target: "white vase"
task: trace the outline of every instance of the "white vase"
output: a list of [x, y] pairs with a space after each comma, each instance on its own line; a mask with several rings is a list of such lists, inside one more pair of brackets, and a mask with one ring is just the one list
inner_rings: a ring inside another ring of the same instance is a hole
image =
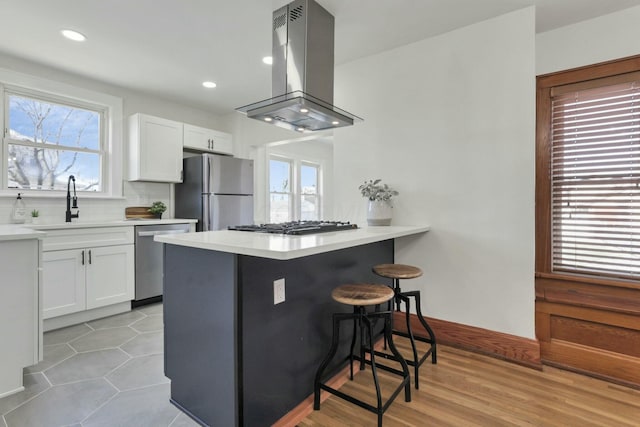
[[368, 202], [367, 217], [367, 221], [368, 225], [373, 226], [386, 226], [390, 225], [392, 216], [392, 207], [390, 203], [385, 201], [369, 200]]

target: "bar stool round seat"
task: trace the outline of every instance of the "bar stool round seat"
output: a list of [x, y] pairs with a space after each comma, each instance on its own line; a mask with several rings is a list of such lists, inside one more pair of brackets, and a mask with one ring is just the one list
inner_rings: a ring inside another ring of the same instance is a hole
[[373, 267], [373, 272], [380, 276], [395, 279], [410, 279], [420, 277], [423, 275], [423, 271], [419, 268], [414, 266], [402, 264], [380, 264]]
[[387, 286], [379, 284], [346, 284], [335, 288], [332, 292], [332, 298], [336, 301], [347, 305], [358, 306], [378, 305], [388, 301], [394, 298], [395, 294], [393, 290]]
[[[405, 318], [407, 333], [396, 330], [393, 330], [393, 334], [405, 337], [409, 339], [411, 344], [413, 359], [407, 359], [407, 363], [414, 367], [414, 378], [415, 388], [419, 390], [419, 368], [426, 359], [431, 356], [432, 365], [437, 363], [437, 355], [436, 338], [434, 333], [421, 312], [420, 291], [402, 291], [400, 287], [400, 279], [414, 279], [422, 276], [423, 272], [419, 267], [403, 264], [379, 264], [372, 267], [372, 271], [376, 274], [382, 277], [393, 279], [393, 291], [395, 295], [396, 309], [399, 313], [401, 308], [401, 303], [405, 302], [406, 306]], [[414, 336], [411, 324], [410, 307], [410, 298], [414, 298], [416, 305], [416, 312], [418, 320], [421, 325], [427, 333], [428, 337], [418, 336]], [[416, 340], [430, 344], [430, 348], [419, 358], [416, 345]]]
[[[331, 294], [335, 301], [353, 307], [353, 313], [342, 312], [333, 314], [333, 328], [331, 348], [317, 370], [314, 382], [314, 410], [320, 410], [320, 391], [324, 390], [349, 402], [357, 405], [376, 414], [378, 418], [378, 427], [382, 427], [382, 416], [399, 393], [404, 389], [406, 402], [411, 402], [410, 385], [410, 375], [407, 361], [402, 356], [393, 343], [392, 332], [392, 319], [393, 313], [389, 311], [367, 311], [366, 306], [376, 306], [393, 300], [395, 293], [390, 287], [381, 284], [358, 283], [341, 285], [334, 289]], [[348, 361], [350, 368], [350, 379], [353, 380], [353, 360], [360, 361], [360, 371], [365, 370], [365, 365], [370, 365], [376, 393], [376, 405], [363, 401], [326, 384], [326, 380], [332, 377], [343, 367], [343, 363]], [[393, 355], [392, 359], [400, 363], [402, 370], [376, 363], [376, 355], [387, 356], [374, 349], [374, 329], [378, 319], [384, 320], [384, 340], [388, 345]], [[326, 375], [325, 371], [335, 356], [340, 342], [340, 322], [353, 320], [353, 332], [349, 354], [346, 358], [333, 365], [332, 371]], [[383, 403], [379, 381], [377, 375], [377, 369], [381, 369], [392, 373], [401, 376], [402, 380], [391, 395]], [[359, 344], [358, 355], [354, 352], [359, 329]], [[370, 357], [365, 357], [366, 352]]]

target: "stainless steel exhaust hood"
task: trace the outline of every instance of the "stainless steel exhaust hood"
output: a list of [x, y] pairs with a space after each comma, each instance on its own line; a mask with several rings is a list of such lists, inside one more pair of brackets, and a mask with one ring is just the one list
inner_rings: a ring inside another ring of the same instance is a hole
[[273, 12], [273, 37], [272, 98], [242, 107], [236, 110], [246, 113], [248, 117], [285, 128], [302, 132], [323, 130], [352, 125], [357, 121], [363, 121], [359, 117], [333, 106], [334, 58], [334, 17], [314, 0], [297, 0]]

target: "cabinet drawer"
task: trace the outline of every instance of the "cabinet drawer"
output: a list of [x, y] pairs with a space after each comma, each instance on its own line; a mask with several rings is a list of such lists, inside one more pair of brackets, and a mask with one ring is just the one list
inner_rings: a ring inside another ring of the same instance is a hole
[[109, 246], [125, 244], [133, 244], [134, 240], [134, 232], [132, 226], [125, 226], [121, 227], [103, 227], [48, 230], [47, 235], [43, 241], [43, 251], [48, 251], [81, 248], [88, 248], [102, 246]]

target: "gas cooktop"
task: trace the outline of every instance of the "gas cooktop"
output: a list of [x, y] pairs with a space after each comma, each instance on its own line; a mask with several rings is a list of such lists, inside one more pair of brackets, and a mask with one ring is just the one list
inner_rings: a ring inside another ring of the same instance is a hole
[[245, 225], [229, 226], [228, 230], [244, 231], [266, 233], [294, 235], [300, 235], [336, 231], [358, 229], [357, 225], [349, 222], [335, 221], [295, 221], [291, 222], [269, 224], [251, 225]]

